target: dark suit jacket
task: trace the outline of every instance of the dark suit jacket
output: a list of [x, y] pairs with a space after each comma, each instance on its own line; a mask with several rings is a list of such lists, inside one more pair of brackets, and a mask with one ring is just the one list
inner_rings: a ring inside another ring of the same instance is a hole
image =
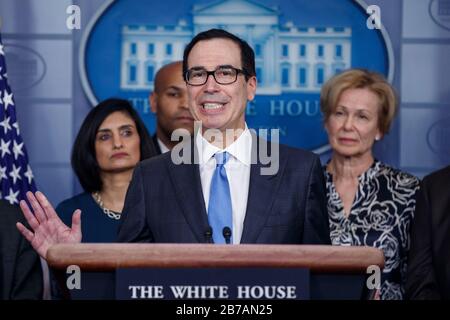
[[[311, 152], [280, 145], [279, 169], [277, 174], [269, 176], [260, 174], [261, 163], [251, 164], [248, 200], [241, 243], [292, 244], [330, 244], [324, 179], [319, 158]], [[122, 215], [122, 224], [119, 228], [118, 241], [123, 242], [193, 243], [207, 242], [208, 219], [202, 191], [198, 164], [187, 164], [175, 165], [171, 160], [171, 152], [143, 161], [135, 168], [133, 178], [128, 190]]]
[[156, 132], [153, 136], [152, 134], [153, 145], [154, 144], [156, 152], [156, 155], [158, 155], [162, 154], [161, 148], [160, 148], [157, 137]]
[[413, 222], [411, 240], [406, 288], [406, 297], [410, 299], [450, 299], [450, 166], [434, 173], [424, 178], [418, 196], [415, 215]]
[[9, 203], [0, 200], [0, 299], [4, 300], [15, 299], [42, 299], [43, 289], [43, 279], [40, 260], [37, 254], [27, 241], [16, 228], [15, 224], [19, 221], [26, 225], [22, 214], [19, 208], [8, 204]]

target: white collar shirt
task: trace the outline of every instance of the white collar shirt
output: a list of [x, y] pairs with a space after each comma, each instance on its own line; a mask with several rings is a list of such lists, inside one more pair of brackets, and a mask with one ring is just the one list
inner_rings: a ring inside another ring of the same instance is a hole
[[158, 138], [157, 137], [157, 142], [161, 151], [162, 155], [163, 154], [167, 152], [171, 150]]
[[230, 189], [233, 223], [233, 244], [239, 244], [242, 236], [243, 228], [247, 205], [249, 189], [251, 161], [251, 156], [252, 136], [246, 124], [245, 130], [233, 143], [223, 150], [209, 143], [200, 133], [196, 135], [196, 146], [199, 153], [199, 163], [200, 175], [205, 206], [208, 212], [209, 199], [211, 182], [216, 166], [215, 153], [224, 151], [228, 152], [230, 156], [225, 166]]

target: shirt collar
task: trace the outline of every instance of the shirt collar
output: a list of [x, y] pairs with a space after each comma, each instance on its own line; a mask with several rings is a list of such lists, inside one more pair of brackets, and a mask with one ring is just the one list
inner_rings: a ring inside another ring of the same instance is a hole
[[171, 150], [158, 138], [157, 137], [157, 142], [159, 147], [161, 151], [161, 153], [165, 153]]
[[251, 162], [251, 158], [252, 136], [245, 122], [245, 128], [242, 134], [233, 143], [223, 150], [211, 144], [204, 138], [200, 132], [197, 132], [196, 137], [196, 146], [200, 153], [199, 158], [201, 164], [205, 164], [212, 158], [215, 153], [225, 151], [227, 152], [236, 159], [245, 165], [250, 166]]

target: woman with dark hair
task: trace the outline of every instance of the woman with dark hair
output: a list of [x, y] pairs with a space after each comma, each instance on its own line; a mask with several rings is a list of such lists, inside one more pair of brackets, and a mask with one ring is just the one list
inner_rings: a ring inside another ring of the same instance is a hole
[[[45, 259], [49, 247], [56, 243], [77, 243], [81, 242], [98, 243], [115, 242], [127, 190], [135, 167], [139, 161], [149, 158], [157, 154], [153, 142], [142, 121], [128, 101], [119, 99], [107, 99], [99, 104], [90, 111], [82, 124], [74, 143], [71, 160], [73, 168], [85, 192], [64, 201], [58, 205], [55, 212], [48, 201], [42, 193], [37, 192], [35, 196], [28, 192], [28, 198], [32, 204], [37, 198], [45, 202], [51, 212], [50, 229], [58, 232], [48, 234], [47, 237], [30, 235], [30, 231], [25, 228], [21, 222], [17, 224], [19, 229], [39, 254]], [[53, 297], [58, 299], [67, 294], [73, 299], [110, 299], [114, 297], [114, 282], [111, 274], [83, 272], [82, 277], [83, 287], [79, 290], [73, 290], [69, 293], [53, 281], [52, 286]], [[29, 214], [29, 209], [23, 201], [21, 207], [27, 219], [35, 219]], [[80, 212], [83, 212], [83, 222], [81, 225]]]
[[114, 242], [127, 189], [132, 177], [133, 169], [138, 162], [157, 154], [151, 138], [145, 126], [137, 113], [128, 101], [119, 99], [107, 99], [99, 104], [90, 111], [82, 124], [74, 143], [71, 160], [73, 168], [85, 192], [61, 202], [56, 209], [57, 213], [65, 224], [70, 226], [75, 209], [79, 209], [83, 212], [82, 235], [82, 242]]

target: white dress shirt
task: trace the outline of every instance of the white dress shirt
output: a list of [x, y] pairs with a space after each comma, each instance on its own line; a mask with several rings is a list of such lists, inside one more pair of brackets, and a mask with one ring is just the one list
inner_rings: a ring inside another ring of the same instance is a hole
[[158, 138], [157, 137], [157, 141], [162, 154], [166, 153], [167, 152], [171, 150]]
[[196, 135], [196, 146], [199, 151], [199, 164], [201, 181], [203, 194], [207, 211], [209, 202], [211, 180], [216, 167], [215, 153], [224, 151], [228, 152], [230, 156], [225, 166], [230, 189], [232, 209], [233, 231], [233, 244], [239, 244], [241, 239], [247, 204], [250, 178], [251, 156], [252, 137], [246, 125], [242, 134], [230, 145], [224, 150], [218, 148], [207, 141], [200, 133]]

